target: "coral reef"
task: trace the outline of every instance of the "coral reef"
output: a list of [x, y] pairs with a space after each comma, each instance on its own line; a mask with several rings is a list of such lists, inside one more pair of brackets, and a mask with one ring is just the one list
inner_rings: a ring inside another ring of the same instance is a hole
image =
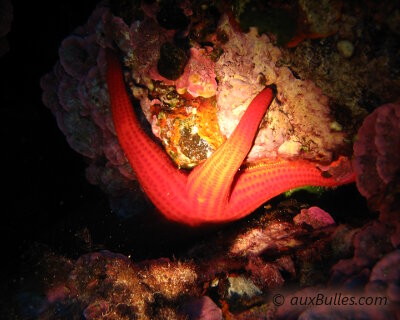
[[[211, 60], [212, 49], [211, 47], [201, 48], [202, 49], [192, 48], [190, 50], [190, 58], [182, 73], [174, 82], [168, 80], [171, 78], [166, 77], [167, 79], [158, 75], [156, 71], [150, 72], [150, 75], [153, 80], [160, 80], [169, 85], [175, 85], [176, 91], [181, 94], [185, 93], [187, 91], [192, 97], [196, 97], [200, 96], [206, 98], [213, 97], [216, 93], [217, 83], [215, 79], [215, 63]], [[162, 57], [160, 57], [159, 64], [160, 62]], [[160, 50], [161, 54], [162, 50]]]
[[[111, 31], [105, 28], [105, 22], [109, 20], [110, 14], [106, 8], [99, 6], [93, 13], [85, 26], [77, 28], [74, 33], [63, 41], [59, 50], [60, 60], [54, 67], [53, 71], [42, 77], [41, 84], [43, 91], [43, 102], [52, 112], [55, 116], [59, 127], [65, 135], [70, 146], [77, 152], [90, 159], [86, 174], [89, 181], [99, 186], [110, 195], [112, 205], [116, 199], [126, 198], [137, 199], [139, 187], [131, 169], [116, 138], [109, 107], [109, 98], [105, 80], [105, 63], [104, 50], [112, 40]], [[117, 209], [122, 205], [118, 203], [114, 207], [121, 215], [132, 214], [132, 209], [126, 210]]]
[[[54, 315], [95, 319], [101, 315], [104, 319], [187, 319], [223, 319], [254, 319], [268, 314], [272, 318], [281, 319], [325, 315], [338, 312], [343, 316], [383, 316], [392, 319], [398, 311], [398, 267], [399, 253], [389, 241], [396, 230], [382, 223], [373, 222], [361, 228], [353, 228], [344, 224], [324, 226], [327, 214], [317, 207], [307, 208], [312, 212], [319, 212], [314, 218], [320, 222], [313, 227], [303, 223], [299, 225], [293, 221], [304, 208], [304, 204], [293, 202], [289, 205], [268, 209], [264, 215], [251, 223], [224, 230], [204, 239], [175, 259], [163, 258], [140, 261], [107, 251], [103, 251], [86, 254], [74, 261], [54, 254], [44, 254], [40, 265], [45, 271], [35, 272], [46, 294], [44, 298], [36, 302], [27, 300], [38, 319], [46, 319]], [[333, 301], [363, 297], [382, 299], [381, 305], [372, 307], [359, 306], [345, 308], [340, 305], [322, 306], [316, 305], [293, 304], [294, 299], [318, 296]], [[272, 298], [279, 292], [287, 303], [281, 306]], [[284, 221], [277, 221], [277, 216], [283, 217]], [[352, 258], [342, 259], [347, 255]]]
[[[223, 141], [225, 136], [229, 136], [249, 102], [266, 83], [277, 83], [279, 104], [275, 102], [267, 116], [249, 156], [250, 161], [267, 157], [303, 158], [330, 163], [335, 152], [342, 148], [345, 133], [336, 128], [334, 120], [329, 115], [328, 100], [312, 82], [295, 79], [287, 67], [278, 67], [279, 49], [273, 46], [266, 35], [258, 36], [253, 28], [247, 35], [234, 31], [226, 16], [218, 23], [218, 15], [213, 15], [208, 31], [209, 45], [203, 48], [194, 42], [187, 50], [187, 45], [176, 40], [178, 32], [173, 29], [165, 30], [154, 18], [154, 12], [164, 12], [155, 4], [147, 6], [140, 20], [128, 24], [120, 18], [111, 14], [107, 8], [100, 4], [84, 26], [77, 28], [73, 35], [64, 40], [60, 48], [60, 62], [56, 64], [53, 72], [43, 77], [41, 84], [44, 91], [43, 100], [56, 116], [58, 124], [73, 149], [91, 159], [87, 172], [88, 179], [111, 195], [111, 199], [133, 197], [138, 187], [134, 181], [134, 176], [117, 142], [111, 119], [104, 77], [104, 49], [115, 43], [121, 52], [123, 61], [131, 73], [127, 79], [133, 95], [139, 100], [145, 116], [150, 123], [154, 134], [161, 139], [167, 151], [180, 167], [192, 167], [208, 157]], [[164, 64], [164, 54], [170, 46], [182, 56], [188, 56], [181, 68], [182, 75], [173, 76], [174, 80], [167, 79], [159, 74], [159, 67]]]
[[[40, 285], [22, 289], [20, 300], [24, 314], [41, 319], [59, 318], [114, 319], [269, 319], [337, 317], [398, 319], [400, 315], [399, 274], [400, 223], [399, 202], [400, 108], [398, 98], [399, 74], [399, 5], [389, 1], [382, 5], [372, 2], [350, 4], [342, 1], [309, 2], [299, 1], [311, 31], [323, 38], [319, 40], [306, 39], [312, 35], [296, 33], [302, 40], [293, 42], [296, 47], [289, 49], [276, 46], [276, 39], [296, 35], [295, 29], [285, 34], [271, 34], [271, 26], [248, 24], [248, 33], [243, 31], [229, 10], [213, 1], [175, 1], [169, 9], [166, 1], [142, 1], [141, 9], [127, 11], [114, 3], [110, 9], [101, 3], [84, 26], [78, 28], [61, 44], [59, 58], [52, 72], [42, 78], [43, 101], [52, 112], [72, 148], [88, 160], [87, 177], [111, 196], [111, 208], [123, 216], [139, 213], [145, 206], [140, 188], [117, 141], [110, 113], [105, 77], [105, 48], [117, 47], [120, 59], [124, 64], [127, 86], [154, 135], [161, 140], [168, 153], [178, 166], [191, 168], [207, 158], [232, 132], [250, 101], [267, 84], [276, 83], [279, 94], [264, 119], [248, 159], [250, 163], [261, 158], [305, 159], [319, 162], [320, 169], [343, 153], [350, 155], [354, 139], [354, 165], [358, 189], [337, 190], [313, 195], [304, 190], [274, 200], [252, 217], [218, 230], [201, 230], [204, 234], [186, 245], [184, 250], [170, 248], [169, 254], [157, 255], [157, 246], [143, 245], [158, 235], [159, 230], [146, 231], [141, 223], [134, 223], [130, 235], [145, 231], [147, 238], [124, 250], [118, 244], [111, 250], [125, 255], [107, 251], [93, 252], [74, 259], [52, 254], [45, 255], [40, 265], [46, 272], [36, 272]], [[291, 300], [322, 295], [329, 301], [339, 298], [336, 293], [342, 294], [341, 299], [365, 297], [382, 304], [362, 307], [289, 305]], [[182, 59], [179, 70], [163, 70], [163, 45], [172, 44]], [[149, 246], [154, 252], [155, 260], [143, 258]], [[279, 293], [284, 299], [282, 306], [276, 298]], [[365, 206], [359, 193], [368, 201], [369, 209]], [[132, 254], [135, 250], [142, 253], [139, 259]], [[177, 17], [176, 21], [169, 21], [168, 15]], [[335, 174], [340, 174], [341, 168], [333, 168]]]
[[[76, 262], [68, 261], [64, 262], [70, 270], [67, 275], [58, 274], [54, 269], [56, 281], [50, 285], [37, 313], [38, 319], [46, 319], [50, 317], [60, 317], [64, 314], [75, 315], [81, 314], [87, 319], [133, 319], [140, 315], [140, 319], [185, 319], [184, 313], [180, 315], [175, 309], [173, 301], [178, 300], [192, 302], [190, 297], [198, 294], [194, 286], [197, 276], [195, 266], [189, 262], [185, 263], [166, 259], [161, 259], [153, 261], [144, 261], [139, 264], [134, 264], [125, 256], [107, 251], [96, 252], [82, 256]], [[66, 278], [60, 283], [62, 277]], [[83, 305], [83, 310], [79, 310]]]
[[[391, 2], [376, 4], [371, 1], [367, 3], [352, 3], [344, 1], [324, 1], [322, 5], [340, 7], [340, 16], [335, 25], [339, 24], [339, 28], [333, 36], [319, 40], [309, 40], [301, 42], [295, 49], [282, 49], [282, 55], [281, 64], [289, 66], [298, 78], [312, 80], [322, 91], [326, 95], [330, 97], [330, 106], [336, 119], [343, 127], [346, 132], [356, 131], [365, 116], [378, 106], [398, 99], [398, 89], [400, 81], [399, 66], [399, 49], [396, 44], [399, 40], [399, 33], [396, 29], [396, 22], [398, 25], [399, 4]], [[353, 51], [351, 55], [343, 53], [342, 49], [343, 43]], [[317, 19], [325, 14], [313, 15]], [[307, 2], [309, 4], [315, 4], [315, 1]]]
[[357, 186], [361, 194], [367, 198], [368, 202], [373, 209], [380, 211], [382, 220], [391, 220], [386, 215], [391, 214], [395, 214], [399, 215], [399, 204], [400, 186], [399, 182], [400, 162], [400, 104], [393, 103], [378, 107], [376, 110], [366, 117], [359, 131], [357, 140], [354, 145], [354, 168], [357, 174]]
[[[112, 7], [112, 12], [103, 4], [99, 5], [88, 20], [87, 24], [76, 29], [72, 35], [63, 41], [59, 51], [60, 59], [52, 72], [44, 76], [41, 82], [44, 103], [53, 113], [72, 148], [89, 159], [87, 175], [90, 182], [98, 185], [109, 194], [114, 204], [116, 199], [138, 198], [135, 178], [117, 142], [110, 114], [108, 97], [106, 92], [104, 49], [117, 46], [122, 60], [127, 68], [126, 79], [132, 94], [139, 102], [145, 117], [150, 124], [154, 135], [160, 139], [167, 152], [179, 167], [191, 168], [210, 156], [232, 132], [251, 99], [267, 84], [276, 83], [278, 87], [278, 96], [267, 115], [248, 158], [250, 162], [262, 158], [301, 158], [328, 163], [347, 149], [346, 134], [330, 114], [327, 97], [310, 81], [296, 79], [287, 66], [279, 66], [280, 50], [272, 44], [268, 35], [259, 36], [253, 27], [247, 35], [236, 30], [226, 15], [222, 15], [223, 8], [212, 4], [203, 9], [188, 5], [171, 14], [179, 16], [181, 23], [174, 27], [166, 24], [165, 15], [170, 10], [163, 4], [146, 4], [129, 19], [116, 16], [120, 9]], [[171, 65], [180, 67], [174, 72]]]
[[398, 303], [400, 302], [400, 296], [399, 294], [400, 290], [399, 271], [398, 266], [400, 262], [400, 250], [396, 250], [386, 255], [376, 264], [372, 270], [367, 288], [367, 292], [375, 293], [379, 292], [380, 293], [386, 294], [391, 301]]
[[240, 117], [253, 97], [267, 84], [273, 83], [277, 84], [277, 100], [273, 102], [266, 116], [266, 120], [260, 129], [253, 147], [248, 156], [249, 161], [266, 157], [273, 158], [278, 156], [286, 158], [293, 158], [300, 157], [329, 163], [332, 159], [334, 151], [344, 147], [345, 133], [339, 130], [335, 131], [332, 126], [334, 119], [330, 117], [328, 98], [322, 94], [321, 90], [310, 81], [303, 81], [295, 78], [288, 67], [277, 67], [281, 53], [279, 49], [272, 44], [266, 35], [258, 36], [256, 29], [252, 29], [246, 34], [235, 32], [226, 16], [221, 22], [219, 27], [229, 40], [221, 46], [223, 53], [217, 61], [216, 66], [216, 73], [219, 80], [217, 99], [219, 114], [220, 127], [223, 134], [229, 136], [237, 124]]

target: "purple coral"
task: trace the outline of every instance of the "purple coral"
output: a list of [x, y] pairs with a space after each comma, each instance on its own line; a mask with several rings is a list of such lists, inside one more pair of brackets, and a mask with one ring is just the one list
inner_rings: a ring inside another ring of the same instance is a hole
[[223, 319], [222, 316], [222, 312], [220, 308], [218, 308], [216, 304], [207, 296], [204, 296], [199, 298], [192, 300], [186, 303], [182, 306], [182, 310], [184, 314], [188, 315], [189, 319], [196, 320], [219, 320]]
[[92, 37], [84, 37], [76, 36], [72, 35], [63, 41], [59, 50], [60, 61], [62, 66], [67, 73], [71, 76], [75, 78], [80, 80], [85, 78], [90, 69], [95, 63], [95, 58], [97, 55], [98, 46], [93, 46], [93, 41]]
[[353, 288], [365, 285], [368, 281], [370, 270], [373, 266], [380, 258], [384, 253], [389, 252], [393, 249], [390, 239], [391, 232], [388, 226], [382, 223], [376, 221], [366, 225], [354, 235], [353, 241], [354, 251], [354, 256], [350, 259], [342, 259], [333, 266], [331, 270], [332, 274], [331, 279], [331, 284], [342, 284], [347, 287], [353, 289]]
[[[59, 127], [65, 135], [70, 146], [76, 151], [89, 159], [89, 164], [86, 174], [90, 182], [98, 185], [111, 196], [111, 204], [115, 198], [121, 199], [125, 197], [135, 199], [132, 193], [137, 187], [134, 175], [119, 145], [115, 132], [110, 111], [108, 91], [106, 84], [105, 48], [110, 47], [115, 33], [120, 36], [115, 30], [130, 30], [122, 21], [112, 18], [107, 8], [99, 6], [92, 14], [87, 24], [76, 29], [74, 33], [63, 41], [59, 50], [60, 59], [51, 72], [42, 77], [41, 84], [43, 91], [43, 102], [52, 112], [55, 116]], [[131, 47], [130, 39], [117, 42], [121, 49], [128, 54]], [[122, 215], [127, 215], [124, 208]], [[122, 206], [112, 206], [118, 209]]]
[[293, 219], [294, 223], [296, 224], [300, 224], [304, 223], [309, 225], [315, 229], [316, 229], [333, 225], [335, 225], [335, 222], [331, 216], [325, 211], [317, 207], [309, 207], [311, 208], [301, 210], [300, 214], [296, 215]]
[[400, 167], [400, 103], [389, 103], [381, 106], [368, 116], [365, 119], [358, 133], [358, 138], [354, 145], [354, 169], [356, 173], [356, 180], [357, 186], [361, 194], [365, 197], [372, 208], [381, 211], [381, 219], [387, 220], [389, 215], [398, 214], [398, 199], [400, 183], [399, 177]]
[[399, 303], [400, 301], [400, 251], [396, 250], [386, 255], [376, 264], [372, 270], [370, 277], [370, 281], [367, 287], [367, 292], [375, 293], [377, 292], [386, 293], [389, 299], [394, 302]]

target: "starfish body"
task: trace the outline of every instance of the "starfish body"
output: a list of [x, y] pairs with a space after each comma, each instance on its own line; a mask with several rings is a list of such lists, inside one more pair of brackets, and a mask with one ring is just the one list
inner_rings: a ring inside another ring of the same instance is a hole
[[[107, 50], [107, 79], [114, 125], [121, 146], [142, 188], [152, 202], [166, 218], [192, 226], [207, 223], [221, 223], [239, 219], [249, 214], [269, 199], [285, 191], [298, 187], [310, 185], [319, 186], [335, 186], [355, 181], [353, 171], [340, 175], [326, 174], [313, 163], [301, 160], [294, 161], [284, 160], [266, 160], [241, 170], [243, 162], [251, 148], [260, 123], [274, 96], [273, 90], [268, 86], [258, 94], [250, 104], [233, 133], [226, 142], [205, 161], [189, 173], [178, 169], [160, 146], [155, 143], [140, 126], [124, 84], [122, 69], [117, 57], [111, 52]], [[341, 159], [331, 165], [328, 169], [342, 166], [343, 160]]]

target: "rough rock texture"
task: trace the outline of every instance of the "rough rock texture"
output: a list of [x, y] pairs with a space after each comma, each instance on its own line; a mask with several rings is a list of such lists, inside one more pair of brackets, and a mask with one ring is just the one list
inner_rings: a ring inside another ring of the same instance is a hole
[[216, 93], [217, 84], [214, 70], [215, 66], [215, 62], [211, 59], [210, 55], [212, 51], [211, 47], [196, 49], [198, 48], [190, 48], [190, 58], [182, 75], [178, 79], [177, 81], [172, 81], [161, 76], [154, 68], [150, 71], [150, 75], [153, 80], [159, 80], [169, 85], [175, 85], [177, 93], [184, 94], [186, 91], [193, 97], [201, 96], [207, 98], [214, 96]]
[[293, 218], [294, 223], [297, 224], [302, 224], [304, 223], [309, 225], [313, 228], [316, 229], [318, 228], [330, 226], [335, 224], [335, 222], [331, 216], [325, 211], [317, 207], [312, 207], [308, 209], [302, 209], [300, 213], [301, 214], [299, 214]]
[[[39, 264], [35, 266], [35, 277], [40, 284], [34, 293], [28, 283], [24, 304], [26, 313], [38, 319], [49, 319], [59, 316], [95, 319], [101, 316], [105, 319], [187, 319], [229, 319], [262, 319], [267, 313], [271, 319], [304, 318], [320, 315], [330, 315], [335, 311], [342, 317], [351, 317], [384, 315], [390, 320], [399, 310], [399, 276], [398, 267], [399, 253], [390, 240], [396, 229], [379, 222], [371, 222], [361, 228], [355, 228], [344, 224], [312, 228], [306, 224], [296, 225], [292, 220], [304, 206], [300, 202], [267, 210], [262, 216], [249, 223], [243, 224], [211, 234], [194, 244], [177, 258], [162, 258], [135, 261], [134, 257], [103, 251], [86, 254], [75, 260], [69, 259], [53, 253], [45, 253]], [[361, 308], [357, 306], [345, 308], [341, 305], [321, 306], [304, 305], [304, 300], [318, 296], [330, 300], [356, 299], [363, 297], [382, 299], [381, 305]], [[277, 293], [282, 294], [285, 302], [280, 307], [281, 297], [274, 297]], [[323, 210], [315, 207], [311, 210]]]
[[[398, 99], [398, 90], [400, 82], [399, 63], [399, 21], [399, 3], [388, 1], [377, 3], [371, 1], [363, 2], [329, 1], [319, 2], [317, 6], [313, 5], [317, 1], [305, 1], [311, 8], [310, 14], [318, 5], [339, 8], [339, 18], [333, 26], [339, 25], [337, 32], [329, 37], [318, 40], [309, 40], [301, 42], [295, 49], [282, 49], [282, 64], [287, 65], [294, 71], [299, 78], [312, 80], [330, 99], [331, 108], [334, 112], [335, 116], [346, 132], [357, 130], [364, 117], [372, 110], [378, 106]], [[355, 51], [350, 57], [343, 56], [339, 45], [344, 41], [349, 42]], [[314, 17], [316, 21], [333, 10], [327, 10]]]
[[[82, 314], [86, 319], [136, 319], [138, 316], [143, 319], [185, 319], [185, 315], [180, 313], [167, 303], [185, 296], [184, 300], [189, 301], [189, 297], [197, 294], [194, 286], [197, 276], [194, 266], [191, 262], [185, 263], [163, 259], [152, 261], [144, 261], [139, 264], [134, 264], [125, 256], [106, 251], [84, 255], [74, 262], [68, 262], [71, 269], [64, 281], [57, 284], [53, 284], [47, 291], [37, 315], [39, 319], [46, 319], [50, 317], [62, 317], [63, 314], [78, 315], [74, 308], [83, 309]], [[57, 277], [63, 276], [57, 273]]]
[[383, 257], [374, 267], [371, 272], [369, 283], [367, 287], [367, 292], [374, 293], [378, 292], [382, 294], [386, 294], [391, 301], [398, 303], [400, 302], [400, 272], [398, 267], [400, 263], [400, 250], [395, 250], [388, 254]]
[[281, 55], [280, 49], [274, 46], [266, 35], [258, 36], [256, 29], [252, 29], [246, 34], [235, 32], [226, 16], [219, 26], [221, 32], [225, 33], [228, 41], [221, 45], [223, 53], [216, 63], [216, 72], [219, 82], [217, 100], [219, 111], [219, 120], [222, 133], [228, 136], [232, 133], [245, 109], [257, 93], [267, 84], [276, 83], [278, 92], [277, 98], [270, 107], [267, 113], [248, 158], [252, 160], [267, 157], [275, 157], [294, 158], [299, 157], [326, 162], [331, 162], [334, 151], [343, 147], [346, 134], [334, 129], [334, 119], [330, 116], [329, 100], [315, 84], [310, 81], [296, 79], [288, 67], [278, 67], [278, 61]]

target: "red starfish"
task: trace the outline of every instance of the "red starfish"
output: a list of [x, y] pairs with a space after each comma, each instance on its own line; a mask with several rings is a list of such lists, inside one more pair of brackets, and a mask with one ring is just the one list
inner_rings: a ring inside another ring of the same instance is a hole
[[283, 192], [297, 187], [309, 185], [320, 186], [336, 186], [354, 181], [354, 175], [348, 160], [342, 158], [323, 170], [312, 163], [301, 160], [292, 161], [284, 160], [266, 160], [242, 170], [240, 168], [252, 145], [260, 122], [274, 97], [274, 91], [269, 87], [260, 92], [250, 104], [230, 138], [208, 159], [188, 174], [184, 171], [177, 169], [169, 157], [144, 131], [135, 115], [131, 101], [125, 89], [121, 66], [115, 55], [107, 51], [107, 80], [114, 124], [119, 141], [144, 191], [161, 213], [168, 219], [190, 225], [226, 222], [236, 220], [249, 214], [269, 199]]

